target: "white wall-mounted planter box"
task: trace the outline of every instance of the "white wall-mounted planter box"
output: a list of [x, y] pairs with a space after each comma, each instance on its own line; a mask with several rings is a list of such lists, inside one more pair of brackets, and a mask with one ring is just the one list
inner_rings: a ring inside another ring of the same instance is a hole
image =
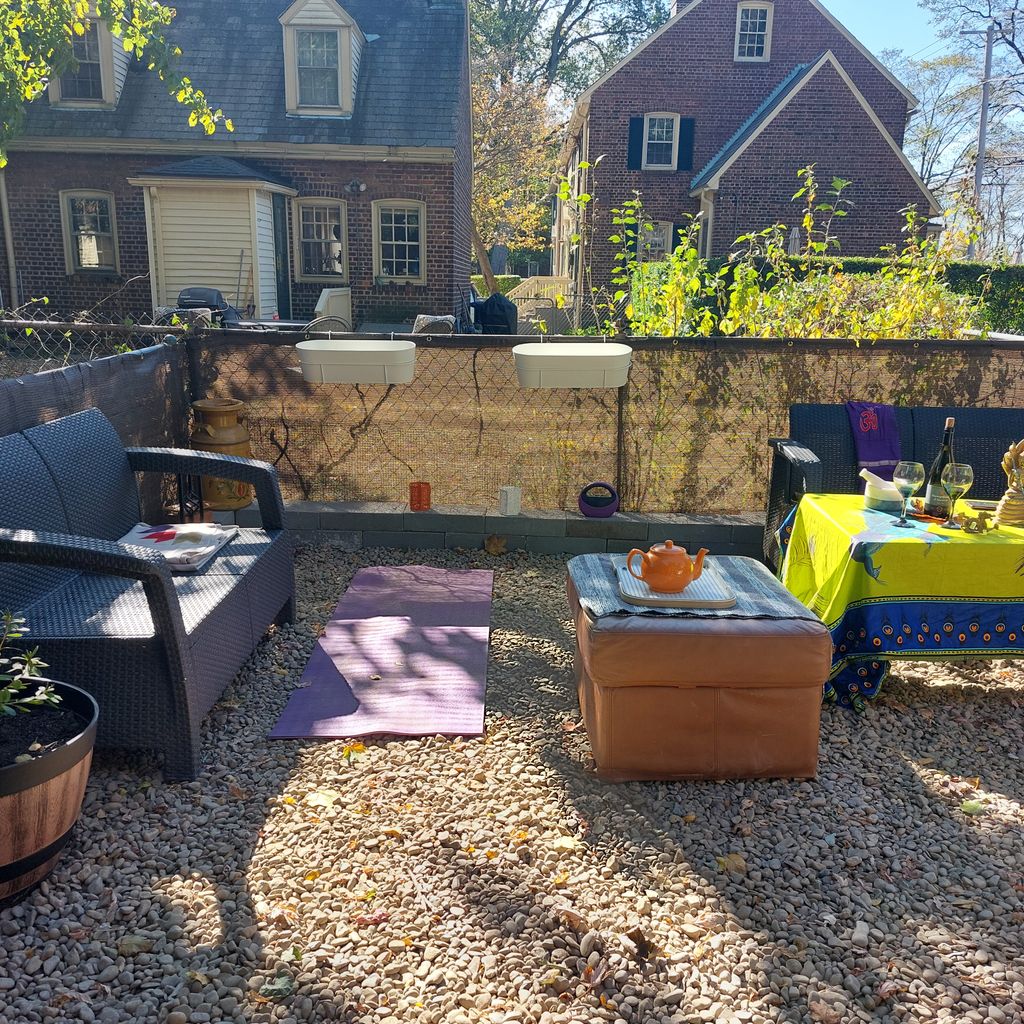
[[416, 343], [405, 340], [374, 340], [347, 337], [343, 339], [315, 338], [296, 343], [303, 376], [308, 383], [406, 384], [412, 382], [415, 373]]
[[520, 386], [526, 388], [618, 388], [626, 384], [631, 363], [632, 348], [622, 343], [582, 342], [522, 343], [512, 348]]

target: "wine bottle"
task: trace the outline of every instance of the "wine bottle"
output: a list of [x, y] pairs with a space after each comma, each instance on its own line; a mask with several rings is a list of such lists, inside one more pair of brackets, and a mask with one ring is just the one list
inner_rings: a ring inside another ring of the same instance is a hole
[[954, 417], [949, 417], [946, 421], [942, 444], [927, 476], [923, 511], [928, 516], [945, 519], [949, 517], [951, 505], [949, 497], [942, 487], [941, 478], [944, 468], [954, 460], [952, 446], [955, 421]]

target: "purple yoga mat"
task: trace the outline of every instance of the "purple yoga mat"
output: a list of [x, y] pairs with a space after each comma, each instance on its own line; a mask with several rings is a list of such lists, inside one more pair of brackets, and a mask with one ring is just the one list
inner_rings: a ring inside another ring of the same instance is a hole
[[269, 737], [273, 739], [318, 738], [330, 739], [381, 734], [408, 735], [479, 735], [483, 733], [493, 572], [485, 570], [454, 571], [422, 566], [361, 568], [338, 604], [304, 671], [300, 688], [294, 691]]

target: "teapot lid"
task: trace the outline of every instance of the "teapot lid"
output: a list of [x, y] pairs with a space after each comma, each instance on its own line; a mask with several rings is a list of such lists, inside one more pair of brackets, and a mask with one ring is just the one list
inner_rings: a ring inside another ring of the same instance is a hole
[[650, 553], [656, 556], [663, 556], [674, 557], [684, 556], [688, 557], [686, 549], [677, 545], [670, 539], [661, 543], [653, 545], [650, 550]]

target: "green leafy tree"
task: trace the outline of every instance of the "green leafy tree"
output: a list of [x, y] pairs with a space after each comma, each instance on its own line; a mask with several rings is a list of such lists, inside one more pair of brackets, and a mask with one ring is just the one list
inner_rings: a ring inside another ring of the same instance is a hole
[[174, 9], [149, 0], [0, 0], [0, 168], [6, 164], [5, 144], [18, 135], [24, 126], [26, 104], [39, 99], [51, 81], [76, 67], [73, 45], [74, 37], [84, 35], [91, 20], [97, 19], [107, 25], [116, 42], [165, 82], [170, 94], [188, 111], [188, 123], [211, 135], [219, 124], [231, 132], [232, 122], [211, 105], [204, 92], [179, 67], [180, 50], [165, 34], [175, 16]]
[[572, 97], [589, 85], [668, 18], [668, 0], [470, 0], [475, 49], [490, 64], [498, 68], [502, 81], [526, 81], [541, 87], [546, 92], [557, 86], [567, 96]]

